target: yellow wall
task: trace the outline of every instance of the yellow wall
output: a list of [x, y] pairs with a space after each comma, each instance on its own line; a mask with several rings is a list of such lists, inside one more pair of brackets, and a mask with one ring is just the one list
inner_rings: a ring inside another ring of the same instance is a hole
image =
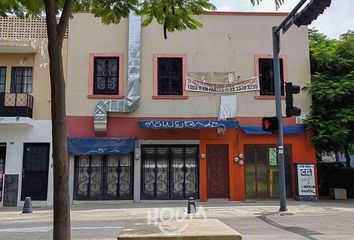
[[[49, 59], [48, 55], [47, 50], [46, 40], [32, 40], [32, 42], [39, 41], [43, 41], [44, 45], [40, 44], [38, 46], [34, 46], [37, 53], [0, 53], [0, 66], [7, 66], [6, 83], [6, 92], [10, 92], [11, 76], [11, 71], [12, 67], [32, 67], [32, 93], [29, 93], [34, 97], [33, 112], [33, 119], [38, 120], [47, 120], [51, 119], [50, 105], [51, 103], [50, 85], [49, 68]], [[64, 68], [64, 72], [66, 76], [67, 63], [66, 59], [67, 53], [67, 40], [65, 40], [63, 50]], [[7, 44], [3, 40], [2, 44], [3, 43]]]
[[[203, 15], [198, 17], [205, 26], [199, 30], [169, 33], [167, 41], [163, 39], [162, 27], [154, 23], [142, 30], [142, 67], [141, 104], [138, 110], [129, 114], [114, 114], [119, 116], [140, 117], [218, 117], [220, 99], [221, 95], [217, 94], [187, 92], [189, 98], [185, 100], [152, 100], [153, 90], [153, 54], [187, 54], [187, 72], [236, 72], [242, 79], [255, 75], [255, 68], [254, 55], [259, 54], [272, 54], [271, 28], [281, 22], [286, 16]], [[122, 20], [120, 24], [105, 26], [101, 24], [100, 20], [87, 13], [78, 13], [70, 22], [70, 28], [68, 52], [68, 80], [67, 91], [68, 101], [67, 114], [73, 116], [92, 116], [95, 107], [99, 99], [87, 99], [89, 82], [89, 53], [106, 53], [119, 52], [123, 53], [125, 58], [124, 71], [124, 95], [127, 87], [127, 46], [128, 24], [127, 20]], [[307, 37], [307, 28], [292, 27], [282, 39], [282, 54], [287, 56], [288, 64], [288, 80], [303, 86], [310, 81], [309, 56]], [[275, 114], [274, 100], [255, 100], [255, 92], [237, 94], [238, 100], [238, 117], [255, 117]], [[294, 105], [301, 107], [303, 112], [309, 112], [310, 99], [304, 91], [294, 99]]]

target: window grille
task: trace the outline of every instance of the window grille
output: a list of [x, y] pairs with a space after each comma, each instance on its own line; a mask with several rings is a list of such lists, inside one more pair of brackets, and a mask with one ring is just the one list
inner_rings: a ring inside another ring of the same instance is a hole
[[158, 58], [158, 95], [183, 95], [183, 62], [182, 58]]
[[119, 93], [119, 57], [95, 57], [94, 60], [94, 94], [115, 95]]

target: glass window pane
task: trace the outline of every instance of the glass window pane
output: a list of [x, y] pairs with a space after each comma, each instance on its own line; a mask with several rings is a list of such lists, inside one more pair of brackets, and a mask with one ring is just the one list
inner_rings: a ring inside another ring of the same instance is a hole
[[12, 69], [12, 74], [11, 89], [11, 93], [28, 93], [32, 92], [32, 68], [30, 67], [15, 67], [13, 68]]
[[246, 145], [245, 148], [245, 156], [246, 176], [246, 197], [249, 198], [256, 198], [256, 174], [255, 155], [255, 147], [250, 145]]

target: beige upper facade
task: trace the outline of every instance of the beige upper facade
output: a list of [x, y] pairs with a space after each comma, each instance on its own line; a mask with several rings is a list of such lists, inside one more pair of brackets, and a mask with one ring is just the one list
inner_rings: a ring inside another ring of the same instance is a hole
[[[195, 73], [201, 73], [218, 75], [229, 72], [233, 72], [242, 79], [255, 76], [257, 71], [256, 57], [272, 57], [272, 26], [278, 25], [285, 18], [286, 14], [238, 13], [199, 15], [198, 19], [205, 25], [200, 29], [169, 33], [167, 41], [163, 37], [163, 30], [161, 26], [155, 23], [142, 29], [141, 40], [141, 98], [140, 107], [134, 112], [127, 114], [116, 114], [112, 116], [135, 117], [181, 117], [185, 118], [200, 117], [217, 117], [219, 113], [221, 94], [186, 92], [187, 99], [154, 99], [154, 58], [155, 54], [184, 55], [186, 60], [186, 73], [191, 76]], [[101, 99], [94, 99], [89, 97], [92, 82], [90, 74], [90, 54], [102, 55], [119, 54], [123, 59], [123, 71], [122, 75], [123, 95], [126, 95], [127, 84], [128, 20], [124, 18], [119, 25], [103, 25], [99, 19], [88, 13], [77, 13], [70, 22], [68, 50], [67, 116], [93, 116], [95, 106]], [[281, 39], [281, 53], [284, 63], [284, 77], [286, 81], [302, 86], [310, 82], [310, 67], [307, 28], [292, 27]], [[275, 105], [274, 100], [258, 98], [256, 92], [237, 93], [237, 117], [258, 117], [275, 115]], [[295, 96], [294, 105], [299, 106], [303, 112], [308, 112], [311, 100], [306, 91]]]
[[[0, 21], [0, 67], [6, 67], [6, 82], [5, 93], [11, 93], [11, 83], [13, 80], [13, 68], [32, 68], [32, 86], [28, 93], [33, 97], [33, 120], [47, 120], [51, 119], [51, 113], [50, 109], [51, 99], [49, 67], [48, 44], [46, 33], [45, 18], [31, 19], [22, 19], [14, 17], [2, 18], [1, 16]], [[64, 40], [63, 49], [64, 72], [66, 75], [67, 69], [67, 39]]]

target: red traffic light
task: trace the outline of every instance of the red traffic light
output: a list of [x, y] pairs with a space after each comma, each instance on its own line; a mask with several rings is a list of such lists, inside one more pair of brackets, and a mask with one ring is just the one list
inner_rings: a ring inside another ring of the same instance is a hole
[[262, 120], [262, 127], [263, 131], [272, 132], [277, 131], [278, 129], [278, 121], [277, 117], [263, 117]]

